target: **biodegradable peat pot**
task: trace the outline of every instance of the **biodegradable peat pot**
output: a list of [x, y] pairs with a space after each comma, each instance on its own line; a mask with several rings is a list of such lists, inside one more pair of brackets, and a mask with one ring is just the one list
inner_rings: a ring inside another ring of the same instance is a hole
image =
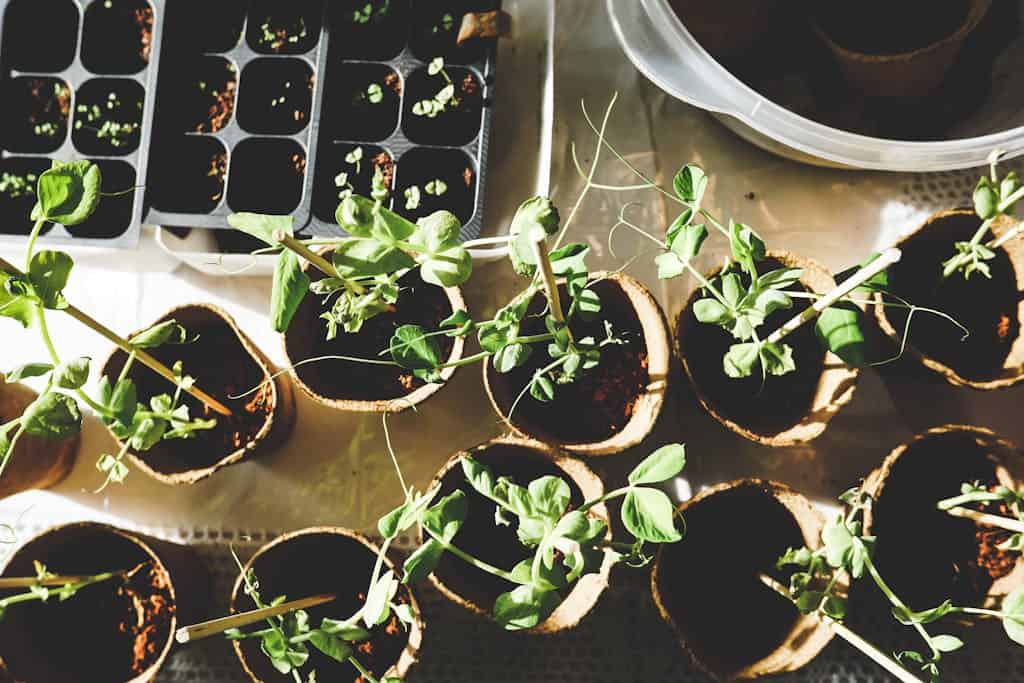
[[[859, 371], [823, 348], [816, 335], [813, 322], [809, 322], [783, 339], [793, 348], [797, 369], [783, 376], [769, 376], [763, 384], [759, 375], [741, 379], [730, 378], [724, 373], [722, 359], [735, 340], [730, 333], [715, 325], [700, 323], [693, 313], [694, 304], [703, 296], [698, 288], [692, 295], [675, 322], [674, 342], [684, 368], [703, 407], [717, 420], [734, 432], [750, 440], [770, 446], [787, 446], [810, 441], [821, 434], [835, 414], [852, 399]], [[817, 262], [784, 252], [769, 252], [765, 268], [786, 267], [804, 269], [800, 282], [805, 291], [824, 293], [836, 287], [833, 276]], [[763, 327], [765, 336], [812, 303], [804, 299], [793, 299], [793, 308], [770, 314]], [[720, 268], [705, 275], [710, 280], [720, 274]]]
[[[33, 561], [41, 561], [52, 573], [68, 575], [92, 575], [109, 571], [130, 570], [143, 563], [150, 563], [126, 582], [114, 579], [84, 588], [67, 602], [52, 598], [45, 603], [27, 603], [11, 607], [0, 624], [0, 680], [6, 675], [20, 683], [74, 683], [89, 681], [144, 683], [153, 680], [170, 651], [176, 626], [202, 617], [208, 593], [208, 575], [191, 548], [141, 536], [98, 523], [82, 522], [54, 527], [34, 537], [10, 555], [0, 574], [9, 577], [35, 576]], [[3, 597], [20, 591], [0, 591]]]
[[[926, 95], [937, 88], [957, 59], [966, 40], [984, 18], [991, 4], [991, 0], [918, 0], [912, 3], [902, 3], [905, 17], [892, 15], [902, 4], [876, 0], [866, 6], [862, 3], [826, 3], [812, 22], [814, 31], [832, 52], [847, 82], [855, 89], [868, 96], [883, 97], [918, 97]], [[892, 31], [882, 31], [888, 25]]]
[[[469, 506], [468, 514], [454, 541], [460, 549], [499, 568], [510, 569], [533, 554], [517, 540], [515, 521], [511, 526], [495, 525], [494, 503], [481, 495], [466, 481], [461, 465], [462, 458], [469, 456], [490, 467], [496, 476], [508, 477], [524, 487], [540, 476], [553, 475], [566, 480], [572, 491], [570, 509], [576, 509], [586, 501], [597, 499], [605, 493], [602, 482], [584, 463], [542, 443], [512, 436], [502, 436], [457, 454], [445, 464], [434, 478], [429, 488], [440, 486], [439, 498], [461, 489], [466, 495]], [[494, 603], [498, 596], [514, 588], [512, 584], [473, 567], [449, 553], [445, 553], [430, 580], [439, 591], [455, 603], [478, 615], [491, 619]], [[593, 608], [608, 584], [608, 578], [613, 562], [611, 556], [606, 554], [599, 571], [582, 576], [563, 601], [547, 619], [534, 627], [519, 632], [533, 634], [550, 634], [574, 628]], [[608, 511], [603, 503], [590, 509], [594, 515], [608, 522]], [[426, 541], [421, 530], [420, 542]]]
[[[310, 295], [304, 298], [283, 338], [285, 350], [294, 380], [303, 391], [317, 402], [338, 410], [361, 412], [398, 412], [417, 405], [436, 393], [455, 372], [454, 366], [441, 370], [442, 383], [425, 384], [405, 369], [392, 366], [367, 364], [344, 360], [324, 360], [294, 366], [307, 359], [336, 355], [381, 361], [380, 351], [388, 349], [395, 329], [404, 324], [417, 324], [428, 330], [438, 330], [441, 322], [454, 312], [466, 308], [461, 292], [458, 288], [441, 288], [424, 282], [415, 268], [399, 280], [401, 292], [394, 311], [379, 314], [366, 321], [359, 333], [349, 334], [339, 328], [336, 339], [327, 341], [324, 321], [320, 317], [325, 310], [320, 297]], [[462, 359], [464, 338], [437, 337], [444, 358], [449, 363]], [[307, 263], [304, 270], [314, 283], [326, 277]], [[320, 252], [329, 259], [330, 249]]]
[[[335, 601], [307, 609], [312, 627], [318, 626], [322, 618], [345, 619], [360, 609], [380, 550], [360, 533], [338, 527], [313, 527], [283, 535], [260, 548], [247, 563], [235, 583], [231, 599], [232, 613], [256, 608], [244, 591], [244, 574], [252, 570], [259, 582], [261, 596], [266, 602], [283, 594], [292, 600], [329, 592], [338, 596]], [[417, 620], [405, 630], [393, 613], [388, 622], [372, 629], [373, 638], [357, 647], [356, 657], [379, 681], [386, 676], [404, 678], [418, 658], [424, 627], [418, 602], [408, 586], [402, 585], [392, 602], [412, 605]], [[232, 641], [235, 652], [243, 668], [254, 683], [277, 683], [283, 678], [262, 651], [259, 640]], [[350, 664], [329, 658], [314, 648], [310, 648], [309, 668], [317, 670], [317, 680], [345, 683], [360, 683], [364, 680]], [[399, 571], [389, 558], [385, 558], [384, 570]]]
[[[134, 466], [163, 483], [172, 484], [193, 484], [211, 475], [221, 468], [238, 462], [264, 448], [281, 443], [288, 437], [295, 423], [295, 402], [293, 388], [285, 375], [274, 376], [277, 371], [266, 356], [249, 339], [226, 312], [212, 305], [194, 304], [174, 308], [155, 322], [176, 319], [196, 341], [183, 345], [167, 345], [150, 350], [153, 355], [169, 367], [181, 359], [185, 374], [195, 378], [198, 386], [232, 410], [232, 417], [222, 416], [184, 392], [181, 399], [192, 418], [217, 419], [217, 426], [210, 430], [199, 430], [193, 438], [161, 441], [143, 454], [127, 453]], [[136, 384], [139, 402], [147, 406], [151, 396], [175, 393], [173, 384], [136, 360], [128, 375]], [[102, 373], [114, 386], [127, 358], [127, 353], [117, 348], [104, 364]], [[257, 387], [258, 391], [242, 399], [230, 400], [229, 396], [241, 394]]]
[[[73, 467], [80, 442], [80, 434], [58, 441], [25, 435], [20, 438], [0, 479], [0, 499], [23, 491], [49, 488], [63, 480]], [[0, 372], [0, 425], [21, 415], [27, 406], [37, 398], [38, 394], [26, 386], [15, 383], [7, 383]]]
[[[1021, 333], [1024, 308], [1024, 240], [1012, 239], [997, 250], [995, 259], [987, 262], [991, 269], [991, 279], [975, 273], [968, 281], [959, 272], [942, 281], [942, 262], [954, 254], [954, 242], [969, 240], [981, 223], [973, 210], [964, 208], [940, 212], [932, 216], [914, 233], [899, 243], [904, 257], [889, 270], [891, 291], [915, 305], [937, 309], [951, 316], [970, 330], [970, 335], [963, 340], [963, 332], [949, 321], [927, 313], [916, 313], [910, 326], [908, 349], [927, 368], [941, 375], [951, 384], [986, 390], [1008, 387], [1024, 379], [1024, 337]], [[881, 329], [898, 344], [906, 325], [907, 311], [892, 307], [875, 306], [875, 313]], [[992, 228], [997, 236], [1014, 226], [1010, 219], [1001, 219]]]
[[743, 57], [765, 37], [766, 29], [776, 19], [780, 4], [779, 0], [670, 0], [670, 5], [685, 27], [709, 54], [717, 58]]
[[[574, 320], [571, 327], [576, 338], [593, 337], [600, 340], [606, 337], [604, 321], [611, 322], [615, 336], [624, 337], [628, 343], [603, 347], [599, 367], [587, 371], [575, 382], [558, 386], [553, 401], [540, 402], [527, 395], [511, 410], [521, 392], [528, 386], [535, 372], [549, 362], [545, 353], [534, 352], [526, 364], [508, 373], [498, 373], [489, 360], [483, 367], [485, 388], [494, 408], [508, 427], [521, 436], [552, 444], [577, 455], [605, 455], [618, 453], [640, 443], [652, 430], [661, 411], [668, 384], [671, 355], [664, 313], [647, 288], [635, 279], [620, 273], [597, 273], [593, 289], [601, 299], [600, 319], [590, 322]], [[544, 293], [537, 293], [519, 332], [523, 335], [544, 334], [546, 330], [542, 312], [547, 304]], [[567, 301], [565, 287], [560, 286], [560, 296]]]
[[[1024, 564], [1017, 555], [995, 548], [1012, 534], [999, 529], [981, 527], [971, 520], [954, 517], [935, 508], [939, 500], [959, 495], [962, 483], [975, 481], [990, 485], [1001, 484], [1019, 491], [1024, 458], [1014, 445], [986, 429], [948, 424], [920, 434], [909, 443], [897, 447], [865, 481], [865, 489], [875, 500], [865, 515], [865, 534], [877, 536], [876, 565], [896, 593], [916, 610], [936, 605], [948, 598], [955, 604], [998, 608], [1001, 598], [1024, 581]], [[988, 510], [1000, 514], [998, 507], [990, 505]]]
[[750, 679], [797, 670], [812, 660], [831, 641], [833, 631], [815, 616], [802, 616], [790, 600], [761, 583], [758, 574], [765, 572], [788, 586], [788, 577], [774, 569], [777, 559], [791, 547], [819, 548], [823, 520], [804, 497], [783, 484], [757, 479], [743, 479], [707, 488], [679, 507], [689, 529], [683, 542], [660, 547], [650, 579], [654, 600], [662, 617], [673, 629], [695, 665], [716, 679]]

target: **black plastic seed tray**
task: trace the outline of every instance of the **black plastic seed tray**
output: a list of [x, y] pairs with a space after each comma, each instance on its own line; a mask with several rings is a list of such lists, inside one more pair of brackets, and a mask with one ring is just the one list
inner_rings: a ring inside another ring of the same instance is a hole
[[[340, 190], [349, 187], [368, 196], [375, 168], [379, 166], [392, 192], [393, 209], [414, 219], [440, 208], [450, 209], [463, 220], [465, 238], [480, 233], [496, 51], [493, 39], [457, 48], [455, 40], [464, 12], [494, 9], [495, 0], [225, 0], [198, 2], [167, 0], [168, 4], [145, 222], [199, 228], [226, 228], [226, 215], [240, 210], [294, 215], [296, 229], [304, 235], [327, 236], [343, 234], [333, 218]], [[445, 85], [449, 77], [461, 104], [435, 117], [417, 116], [412, 110], [419, 100], [433, 98]], [[446, 58], [444, 73], [428, 74], [428, 65], [434, 57]], [[249, 250], [250, 244], [237, 244], [233, 250]]]
[[[165, 0], [0, 0], [0, 65], [4, 95], [0, 124], [0, 236], [26, 236], [32, 227], [28, 217], [35, 200], [35, 179], [56, 159], [92, 159], [102, 167], [104, 192], [128, 191], [146, 178], [154, 103], [149, 96], [158, 66]], [[96, 213], [86, 222], [75, 227], [47, 226], [46, 237], [78, 244], [129, 247], [137, 242], [143, 207], [143, 192], [128, 192], [104, 199]]]

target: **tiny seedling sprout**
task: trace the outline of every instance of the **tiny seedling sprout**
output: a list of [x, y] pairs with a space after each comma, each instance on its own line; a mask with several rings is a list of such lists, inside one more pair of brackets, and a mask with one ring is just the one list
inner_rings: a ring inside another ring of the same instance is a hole
[[413, 115], [435, 118], [449, 108], [458, 108], [460, 101], [456, 94], [454, 83], [445, 69], [445, 61], [443, 57], [435, 57], [428, 63], [427, 72], [430, 76], [441, 76], [446, 84], [430, 99], [424, 99], [417, 102], [413, 105], [412, 111]]
[[9, 609], [15, 605], [35, 601], [45, 603], [55, 597], [61, 602], [69, 600], [76, 596], [80, 590], [89, 586], [118, 579], [126, 580], [142, 569], [146, 564], [141, 564], [130, 570], [111, 572], [105, 572], [89, 576], [62, 576], [54, 574], [43, 564], [34, 560], [35, 577], [0, 578], [0, 589], [10, 589], [25, 588], [25, 591], [0, 599], [0, 622], [4, 619]]
[[[1015, 491], [1004, 485], [987, 487], [978, 482], [966, 482], [961, 485], [961, 494], [937, 502], [937, 508], [953, 516], [969, 519], [981, 525], [999, 528], [1013, 533], [999, 548], [1006, 551], [1024, 552], [1024, 491]], [[996, 514], [966, 506], [1000, 504], [1012, 512], [1015, 517], [1008, 517], [1002, 514]]]

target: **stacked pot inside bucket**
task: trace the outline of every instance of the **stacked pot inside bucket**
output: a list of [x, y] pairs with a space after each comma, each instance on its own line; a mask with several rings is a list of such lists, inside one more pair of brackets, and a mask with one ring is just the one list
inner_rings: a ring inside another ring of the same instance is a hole
[[[0, 317], [38, 343], [39, 361], [11, 370], [0, 385], [0, 494], [56, 485], [80, 458], [97, 464], [97, 491], [148, 475], [169, 486], [232, 475], [232, 465], [289, 443], [299, 396], [339, 411], [379, 412], [385, 415], [415, 407], [443, 390], [455, 373], [476, 371], [505, 432], [479, 445], [464, 444], [425, 486], [405, 479], [398, 464], [393, 509], [367, 534], [333, 525], [291, 531], [238, 561], [232, 595], [210, 601], [208, 578], [190, 548], [93, 523], [64, 524], [25, 541], [8, 555], [0, 575], [0, 670], [15, 681], [151, 681], [171, 650], [211, 636], [233, 646], [239, 666], [253, 681], [340, 681], [392, 683], [411, 675], [425, 641], [418, 592], [431, 589], [504, 630], [546, 635], [576, 627], [599, 602], [618, 564], [649, 572], [653, 602], [698, 668], [717, 678], [750, 678], [798, 669], [840, 636], [901, 681], [931, 680], [988, 625], [1005, 630], [1008, 648], [1024, 641], [1022, 458], [1016, 447], [982, 426], [940, 425], [901, 445], [850, 489], [827, 519], [799, 492], [779, 482], [748, 478], [710, 486], [677, 506], [665, 492], [687, 463], [684, 445], [653, 436], [669, 391], [704, 408], [727, 434], [777, 448], [818, 438], [851, 399], [861, 370], [897, 358], [880, 371], [928, 373], [945, 391], [1002, 390], [1024, 377], [1020, 320], [1024, 269], [1014, 208], [1024, 193], [1014, 174], [1001, 174], [997, 156], [975, 192], [973, 207], [938, 213], [908, 239], [836, 275], [802, 254], [771, 250], [753, 227], [718, 216], [704, 203], [709, 177], [697, 165], [684, 165], [665, 189], [627, 164], [593, 120], [596, 142], [582, 192], [565, 215], [546, 197], [527, 198], [502, 236], [463, 242], [459, 217], [441, 210], [412, 221], [393, 211], [394, 199], [382, 182], [366, 197], [342, 188], [335, 217], [347, 236], [313, 241], [296, 235], [289, 215], [233, 214], [229, 224], [278, 255], [267, 322], [281, 335], [288, 366], [278, 370], [224, 311], [203, 303], [181, 304], [146, 328], [122, 336], [79, 308], [63, 293], [75, 266], [72, 257], [35, 242], [49, 222], [86, 222], [112, 189], [92, 162], [59, 163], [39, 176], [23, 263], [0, 262]], [[576, 214], [591, 192], [621, 189], [593, 182], [605, 148], [639, 177], [630, 191], [649, 189], [679, 209], [665, 230], [639, 225], [624, 211], [617, 227], [655, 245], [659, 279], [691, 278], [697, 286], [669, 319], [645, 285], [621, 271], [590, 271], [592, 245], [569, 241]], [[469, 311], [461, 290], [474, 282], [474, 248], [504, 246], [519, 284], [495, 311]], [[89, 359], [65, 356], [46, 320], [67, 314], [115, 346], [93, 378]], [[117, 452], [85, 453], [78, 442], [83, 412], [92, 412], [111, 430]], [[627, 459], [627, 476], [601, 478], [590, 467], [598, 455]], [[724, 245], [730, 257], [708, 273], [694, 265], [708, 242]], [[230, 598], [230, 614], [209, 614], [209, 605]], [[463, 20], [485, 24], [498, 18], [470, 13]], [[881, 615], [894, 629], [864, 628]], [[414, 550], [399, 554], [393, 546], [411, 537]], [[52, 657], [51, 642], [62, 642], [70, 651]], [[353, 14], [372, 20], [373, 2]]]

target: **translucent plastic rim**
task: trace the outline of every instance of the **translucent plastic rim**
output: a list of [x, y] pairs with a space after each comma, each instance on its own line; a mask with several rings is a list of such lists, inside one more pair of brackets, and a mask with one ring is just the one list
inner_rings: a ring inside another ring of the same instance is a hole
[[733, 117], [758, 133], [804, 154], [840, 165], [864, 169], [913, 172], [954, 170], [982, 166], [993, 149], [1002, 149], [1011, 157], [1024, 154], [1024, 126], [984, 136], [946, 141], [918, 142], [883, 139], [847, 132], [812, 121], [772, 102], [741, 82], [711, 57], [686, 29], [666, 0], [606, 0], [615, 33], [627, 55], [640, 72], [660, 88], [677, 98], [701, 108]]

